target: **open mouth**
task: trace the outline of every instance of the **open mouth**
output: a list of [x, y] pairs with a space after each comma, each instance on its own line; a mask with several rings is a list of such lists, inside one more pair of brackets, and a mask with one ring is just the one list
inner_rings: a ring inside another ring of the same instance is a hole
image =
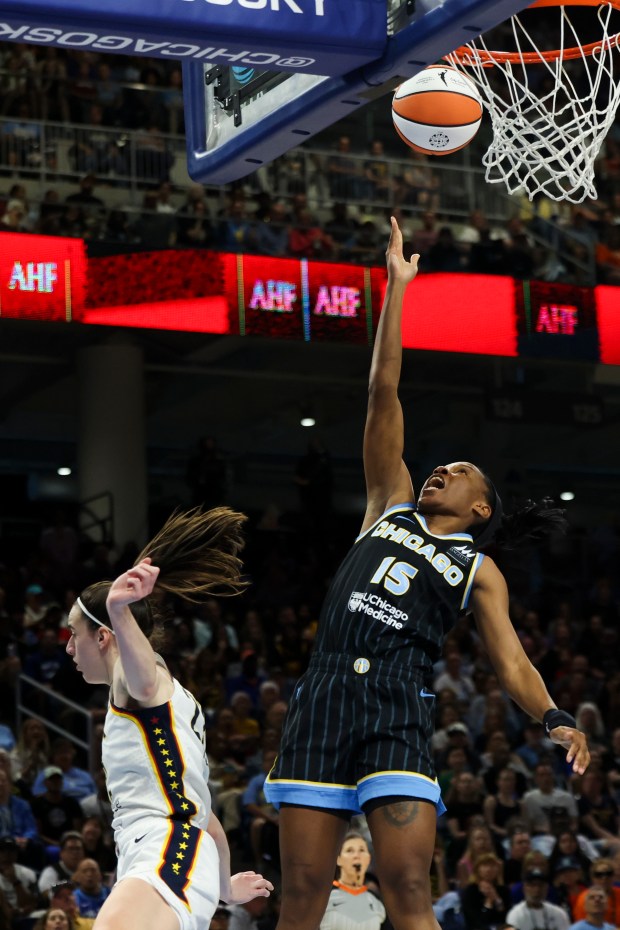
[[445, 488], [445, 482], [443, 478], [438, 475], [434, 475], [427, 481], [426, 486], [426, 490], [437, 490]]

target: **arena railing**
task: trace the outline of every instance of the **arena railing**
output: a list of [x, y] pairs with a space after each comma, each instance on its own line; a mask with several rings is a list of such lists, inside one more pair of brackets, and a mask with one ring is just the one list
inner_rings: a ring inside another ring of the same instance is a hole
[[[265, 192], [290, 204], [298, 194], [305, 194], [308, 206], [323, 223], [330, 217], [333, 203], [341, 201], [354, 210], [358, 217], [384, 221], [396, 204], [410, 220], [430, 210], [437, 215], [439, 224], [462, 224], [475, 209], [483, 212], [494, 227], [516, 216], [535, 217], [535, 207], [484, 182], [482, 169], [474, 165], [475, 152], [465, 148], [461, 164], [449, 164], [441, 160], [431, 162], [412, 153], [405, 159], [354, 152], [345, 154], [305, 144], [250, 175], [242, 185], [222, 187], [204, 187], [212, 215], [225, 212], [230, 199], [240, 192], [250, 199]], [[186, 169], [185, 137], [153, 130], [129, 130], [100, 126], [0, 117], [0, 172], [6, 179], [5, 199], [12, 184], [26, 182], [30, 196], [41, 201], [49, 189], [58, 191], [61, 199], [78, 191], [79, 180], [90, 173], [96, 179], [95, 196], [102, 198], [107, 209], [146, 210], [145, 195], [165, 179], [171, 182], [176, 210], [192, 184]], [[594, 282], [594, 254], [581, 258], [564, 249], [562, 243], [573, 238], [565, 206], [558, 205], [558, 214], [542, 221], [539, 229], [527, 221], [527, 233], [537, 244], [550, 248]]]
[[[26, 674], [20, 673], [16, 685], [16, 732], [20, 732], [24, 717], [38, 719], [50, 732], [70, 740], [77, 747], [82, 750], [88, 761], [89, 770], [93, 775], [99, 764], [97, 749], [94, 738], [95, 721], [90, 711]], [[80, 728], [84, 729], [82, 735], [77, 735]]]

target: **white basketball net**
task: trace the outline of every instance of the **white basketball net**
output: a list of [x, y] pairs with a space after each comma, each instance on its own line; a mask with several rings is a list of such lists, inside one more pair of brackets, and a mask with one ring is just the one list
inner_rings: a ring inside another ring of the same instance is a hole
[[[609, 24], [613, 9], [611, 3], [604, 3], [596, 9], [603, 33], [591, 55], [586, 55], [565, 7], [558, 7], [560, 22], [557, 59], [547, 61], [517, 15], [511, 21], [518, 61], [502, 61], [502, 54], [488, 50], [482, 35], [445, 59], [475, 81], [492, 120], [493, 140], [483, 158], [488, 183], [504, 182], [510, 193], [526, 193], [531, 201], [539, 192], [551, 199], [578, 203], [597, 196], [594, 180], [594, 163], [604, 138], [613, 122], [620, 99], [620, 63], [614, 61], [619, 37], [610, 35]], [[564, 51], [578, 47], [579, 53], [573, 61], [563, 60]], [[534, 63], [526, 63], [522, 58], [534, 52]], [[483, 66], [490, 59], [494, 66]]]

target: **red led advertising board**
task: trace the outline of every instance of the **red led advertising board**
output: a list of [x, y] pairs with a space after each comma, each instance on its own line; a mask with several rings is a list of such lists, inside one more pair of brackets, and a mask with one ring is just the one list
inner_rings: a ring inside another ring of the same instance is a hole
[[0, 316], [36, 320], [67, 321], [81, 318], [84, 303], [87, 266], [83, 240], [7, 233], [0, 233]]
[[[0, 233], [0, 316], [132, 327], [371, 345], [376, 330], [387, 281], [385, 268], [192, 250], [170, 250], [86, 259], [81, 240]], [[620, 288], [605, 286], [590, 288], [493, 276], [421, 272], [406, 294], [403, 316], [403, 346], [409, 349], [518, 357], [542, 357], [599, 361], [606, 364], [620, 364]]]

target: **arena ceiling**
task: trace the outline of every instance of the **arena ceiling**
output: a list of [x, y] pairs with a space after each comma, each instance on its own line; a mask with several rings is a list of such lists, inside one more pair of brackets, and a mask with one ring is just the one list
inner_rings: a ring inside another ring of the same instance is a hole
[[[60, 464], [76, 464], [79, 383], [76, 363], [81, 348], [95, 344], [128, 341], [144, 349], [150, 495], [163, 500], [184, 500], [186, 463], [200, 436], [213, 435], [229, 461], [235, 504], [246, 506], [295, 506], [294, 469], [312, 434], [319, 435], [332, 456], [338, 505], [352, 511], [362, 507], [361, 447], [370, 350], [354, 346], [294, 343], [263, 339], [88, 327], [2, 320], [0, 326], [0, 475], [27, 475], [41, 488]], [[463, 457], [488, 467], [505, 496], [557, 494], [566, 489], [575, 490], [574, 512], [582, 522], [613, 522], [620, 507], [620, 368], [580, 363], [532, 361], [406, 351], [400, 393], [405, 412], [407, 461], [419, 482], [434, 465]], [[602, 423], [578, 425], [570, 418], [576, 398], [601, 404]], [[495, 401], [508, 396], [522, 399], [522, 420], [499, 421]], [[299, 423], [302, 412], [311, 408], [318, 426], [305, 430]]]

